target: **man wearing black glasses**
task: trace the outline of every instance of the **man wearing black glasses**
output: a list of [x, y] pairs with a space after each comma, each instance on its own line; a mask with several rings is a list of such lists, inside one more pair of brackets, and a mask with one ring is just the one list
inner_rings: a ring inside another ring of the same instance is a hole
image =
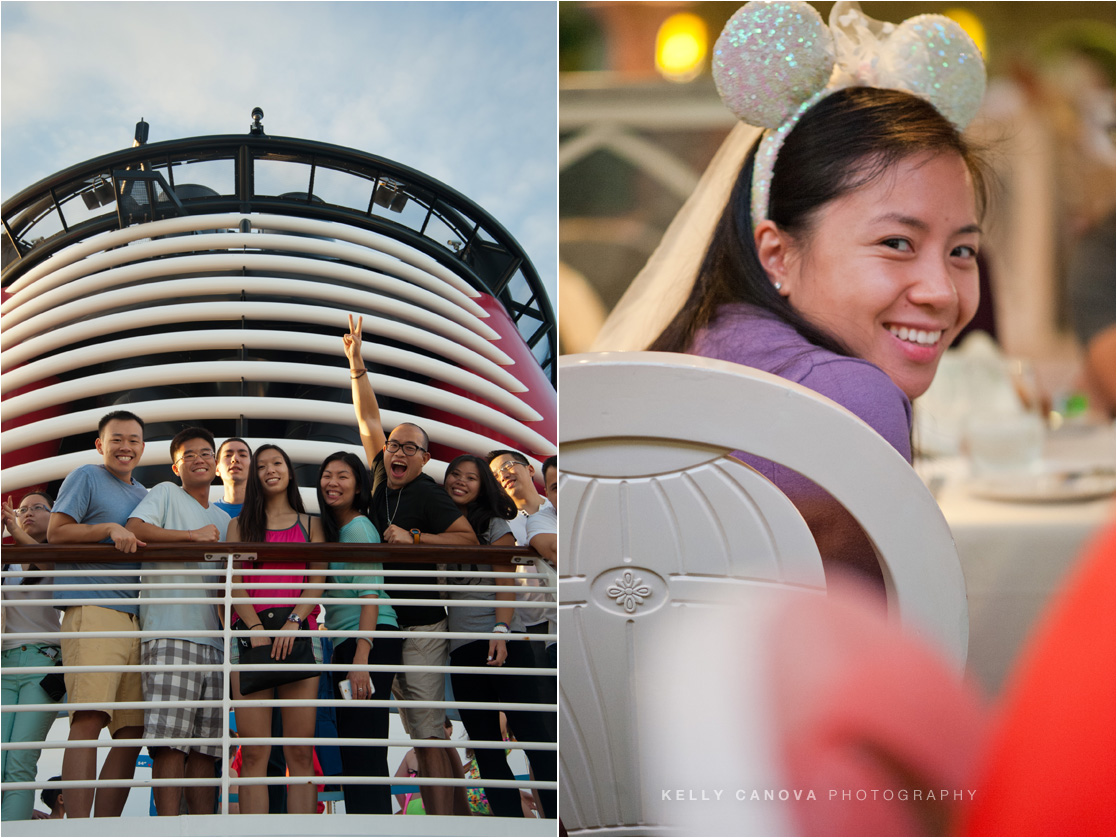
[[[378, 404], [361, 355], [361, 318], [349, 317], [350, 333], [344, 336], [345, 351], [350, 363], [353, 400], [362, 442], [374, 480], [370, 517], [385, 543], [436, 545], [478, 545], [477, 536], [450, 497], [423, 469], [430, 459], [428, 435], [414, 423], [399, 424], [385, 440]], [[448, 661], [448, 639], [426, 637], [424, 633], [447, 631], [445, 606], [433, 605], [393, 605], [401, 629], [417, 633], [403, 642], [402, 663], [406, 665], [442, 666]], [[408, 672], [397, 674], [395, 688], [402, 699], [413, 701], [444, 701], [444, 675], [439, 672]], [[446, 739], [443, 722], [446, 710], [439, 708], [414, 708], [403, 706], [400, 712], [412, 739]], [[463, 787], [419, 786], [427, 814], [470, 814]], [[445, 748], [416, 748], [421, 777], [463, 777], [452, 751]], [[393, 597], [403, 599], [432, 599], [438, 595], [422, 589], [436, 580], [435, 576], [387, 577], [391, 583], [414, 585], [416, 589], [390, 592]], [[435, 563], [384, 563], [385, 570], [437, 570]]]
[[[187, 586], [203, 581], [214, 587], [221, 579], [217, 576], [175, 575], [143, 575], [141, 582], [184, 585], [180, 589], [146, 590], [140, 595], [140, 629], [160, 633], [144, 639], [141, 645], [141, 665], [165, 664], [173, 668], [142, 673], [144, 700], [151, 702], [192, 702], [180, 707], [148, 707], [144, 712], [144, 739], [219, 739], [225, 726], [220, 707], [195, 706], [193, 702], [220, 701], [225, 691], [221, 668], [225, 656], [221, 637], [182, 635], [194, 631], [219, 632], [221, 625], [215, 604], [169, 603], [167, 599], [214, 595], [214, 588], [201, 592]], [[173, 542], [224, 542], [231, 517], [208, 499], [216, 471], [215, 440], [207, 429], [191, 426], [179, 432], [170, 443], [172, 470], [181, 484], [168, 481], [155, 486], [132, 512], [126, 527], [146, 543]], [[200, 744], [164, 746], [155, 742], [148, 746], [153, 758], [153, 779], [212, 778], [221, 746]], [[214, 786], [186, 786], [185, 797], [189, 814], [213, 814], [216, 803]], [[183, 786], [156, 786], [153, 796], [158, 816], [179, 816]], [[176, 565], [183, 570], [211, 569], [213, 564], [197, 560]], [[160, 563], [144, 563], [144, 570], [165, 570], [170, 566]]]

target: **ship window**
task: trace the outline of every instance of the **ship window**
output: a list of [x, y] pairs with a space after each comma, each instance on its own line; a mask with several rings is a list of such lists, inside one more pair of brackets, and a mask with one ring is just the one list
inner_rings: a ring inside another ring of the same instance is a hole
[[372, 183], [364, 178], [333, 169], [320, 167], [315, 168], [314, 195], [326, 203], [357, 210], [361, 212], [367, 211], [372, 192]]
[[116, 216], [115, 194], [110, 175], [106, 173], [103, 177], [86, 177], [55, 190], [61, 203], [63, 216], [68, 226], [72, 228], [92, 219], [108, 215]]
[[440, 245], [458, 253], [464, 245], [463, 234], [456, 231], [448, 225], [438, 215], [432, 214], [427, 224], [424, 235]]
[[173, 171], [176, 194], [183, 203], [201, 194], [185, 195], [179, 192], [179, 187], [186, 184], [191, 184], [208, 187], [223, 196], [231, 196], [235, 194], [235, 165], [233, 159], [221, 159], [217, 160], [201, 160], [173, 166]]
[[279, 196], [289, 193], [301, 193], [305, 195], [309, 190], [311, 166], [302, 162], [257, 159], [254, 166], [254, 178], [255, 194], [259, 196]]

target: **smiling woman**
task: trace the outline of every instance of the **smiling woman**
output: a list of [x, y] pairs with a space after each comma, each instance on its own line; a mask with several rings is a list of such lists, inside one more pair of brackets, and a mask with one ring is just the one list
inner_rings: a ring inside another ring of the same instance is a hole
[[[342, 738], [387, 738], [389, 730], [389, 707], [362, 705], [369, 699], [381, 700], [390, 695], [395, 674], [391, 667], [370, 672], [367, 666], [390, 667], [401, 664], [402, 639], [398, 637], [374, 637], [364, 634], [337, 638], [332, 663], [346, 665], [349, 669], [331, 672], [335, 695], [343, 695], [342, 684], [347, 682], [353, 702], [336, 708], [338, 735]], [[367, 516], [371, 499], [371, 478], [360, 458], [349, 452], [340, 451], [327, 457], [320, 468], [317, 488], [325, 541], [347, 543], [379, 543], [381, 538]], [[351, 583], [351, 587], [327, 589], [326, 624], [328, 630], [351, 632], [397, 632], [398, 622], [388, 594], [383, 588], [383, 566], [378, 562], [330, 562], [331, 583]], [[388, 749], [385, 745], [341, 746], [342, 773], [347, 776], [389, 776]], [[346, 812], [350, 814], [392, 814], [390, 790], [388, 785], [343, 784]]]
[[769, 276], [779, 283], [781, 296], [801, 315], [839, 339], [856, 356], [879, 366], [910, 400], [927, 390], [943, 352], [974, 315], [978, 300], [977, 246], [979, 237], [972, 182], [961, 156], [931, 153], [901, 158], [887, 174], [821, 208], [811, 231], [802, 242], [768, 220], [757, 229], [758, 255]]
[[[266, 589], [245, 589], [245, 583], [261, 580], [247, 573], [235, 575], [233, 596], [255, 601], [238, 603], [235, 608], [243, 627], [252, 631], [247, 643], [252, 647], [271, 646], [271, 657], [278, 662], [294, 652], [302, 629], [317, 630], [318, 599], [322, 594], [324, 564], [315, 562], [295, 563], [256, 561], [254, 556], [240, 563], [238, 570], [287, 570], [291, 575], [270, 575], [265, 579], [278, 587]], [[256, 542], [322, 542], [324, 538], [320, 520], [305, 514], [289, 455], [280, 447], [269, 444], [257, 448], [247, 484], [244, 506], [239, 517], [229, 524], [228, 540]], [[247, 693], [250, 698], [312, 701], [318, 691], [318, 675], [312, 672], [310, 677]], [[246, 737], [266, 737], [271, 729], [271, 706], [239, 706], [235, 712], [239, 735]], [[295, 738], [314, 736], [315, 708], [310, 704], [280, 708], [285, 735]], [[313, 748], [309, 745], [284, 744], [283, 753], [291, 776], [313, 776]], [[242, 777], [265, 777], [272, 745], [243, 745]], [[288, 786], [288, 811], [311, 814], [316, 810], [315, 786], [303, 783]], [[268, 811], [267, 789], [263, 785], [241, 786], [240, 812], [262, 814]], [[244, 698], [241, 672], [231, 674], [234, 699]], [[311, 641], [315, 663], [322, 663], [321, 640], [315, 637]], [[239, 655], [248, 653], [240, 643], [231, 645], [232, 662], [239, 663]], [[285, 597], [299, 597], [294, 608], [281, 603]], [[265, 627], [265, 611], [274, 621]], [[309, 584], [306, 588], [280, 586]]]
[[[877, 430], [910, 462], [911, 401], [928, 389], [944, 351], [976, 312], [978, 296], [977, 256], [985, 194], [984, 164], [960, 133], [977, 106], [985, 81], [979, 52], [960, 30], [944, 37], [957, 62], [931, 85], [922, 76], [926, 64], [901, 62], [890, 83], [876, 86], [861, 60], [891, 46], [873, 41], [872, 22], [844, 3], [830, 19], [840, 67], [831, 74], [832, 58], [799, 56], [812, 79], [774, 80], [787, 85], [787, 101], [757, 103], [750, 92], [750, 49], [761, 56], [782, 23], [766, 19], [772, 6], [750, 2], [732, 18], [722, 35], [715, 74], [723, 100], [741, 119], [770, 128], [745, 157], [686, 302], [651, 345], [650, 350], [684, 352], [747, 365], [807, 386], [843, 405]], [[796, 473], [739, 450], [736, 454], [776, 483], [801, 511], [816, 539], [826, 567], [841, 563], [882, 581], [873, 551], [848, 513], [822, 490]], [[819, 43], [832, 35], [806, 4], [776, 4], [803, 10], [802, 20], [812, 15]]]

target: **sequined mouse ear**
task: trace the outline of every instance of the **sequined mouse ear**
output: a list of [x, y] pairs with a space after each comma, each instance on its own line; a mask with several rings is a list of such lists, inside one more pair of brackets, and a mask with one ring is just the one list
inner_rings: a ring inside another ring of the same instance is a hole
[[905, 20], [890, 34], [877, 62], [877, 75], [881, 86], [906, 90], [927, 100], [961, 131], [972, 121], [981, 106], [986, 84], [986, 73], [981, 53], [959, 24], [944, 16], [926, 14]]
[[804, 2], [767, 2], [752, 0], [736, 12], [726, 24], [715, 45], [712, 63], [712, 72], [719, 94], [726, 105], [738, 118], [751, 125], [773, 129], [779, 127], [804, 102], [828, 84], [834, 67], [834, 51], [831, 33], [815, 9]]

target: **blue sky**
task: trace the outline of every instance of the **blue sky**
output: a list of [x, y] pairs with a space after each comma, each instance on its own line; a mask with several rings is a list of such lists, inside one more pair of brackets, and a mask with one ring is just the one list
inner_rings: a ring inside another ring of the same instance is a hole
[[150, 125], [150, 142], [200, 135], [247, 132], [252, 107], [262, 107], [268, 134], [321, 140], [377, 154], [418, 169], [454, 187], [495, 216], [527, 250], [555, 301], [557, 252], [557, 9], [553, 2], [4, 2], [0, 6], [0, 193], [4, 199], [61, 168], [131, 145], [134, 125], [142, 116]]

